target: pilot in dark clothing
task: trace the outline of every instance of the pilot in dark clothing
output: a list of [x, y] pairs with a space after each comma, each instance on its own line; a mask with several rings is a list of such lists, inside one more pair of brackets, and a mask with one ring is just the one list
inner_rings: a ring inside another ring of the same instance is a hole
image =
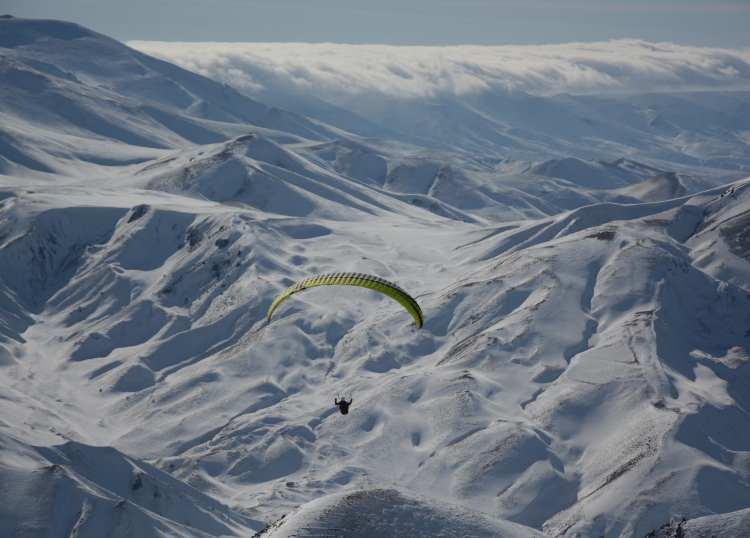
[[351, 399], [347, 402], [345, 398], [338, 400], [338, 398], [334, 398], [334, 404], [339, 407], [340, 413], [344, 415], [348, 414], [349, 410], [349, 406], [353, 403], [353, 399]]

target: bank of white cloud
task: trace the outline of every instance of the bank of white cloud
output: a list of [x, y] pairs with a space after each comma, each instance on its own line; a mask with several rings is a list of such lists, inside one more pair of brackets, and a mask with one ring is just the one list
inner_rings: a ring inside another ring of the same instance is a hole
[[322, 98], [350, 98], [370, 94], [409, 98], [442, 95], [461, 95], [495, 89], [516, 89], [535, 94], [662, 91], [669, 90], [750, 88], [750, 50], [739, 50], [684, 46], [668, 43], [651, 43], [638, 40], [617, 40], [608, 42], [529, 46], [449, 46], [441, 47], [284, 43], [188, 43], [135, 41], [129, 43], [132, 47], [168, 60], [189, 69], [251, 91], [307, 92]]

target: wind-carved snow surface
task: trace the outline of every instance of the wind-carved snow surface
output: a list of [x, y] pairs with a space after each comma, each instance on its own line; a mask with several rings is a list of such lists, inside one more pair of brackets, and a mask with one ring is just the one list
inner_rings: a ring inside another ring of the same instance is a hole
[[[261, 536], [629, 536], [684, 531], [686, 536], [735, 535], [750, 524], [750, 391], [750, 178], [715, 186], [722, 178], [739, 177], [748, 155], [741, 145], [730, 159], [688, 166], [683, 153], [657, 159], [623, 148], [619, 133], [601, 131], [612, 152], [587, 157], [561, 151], [567, 139], [560, 135], [553, 155], [534, 138], [521, 137], [530, 150], [523, 160], [468, 150], [459, 143], [449, 150], [361, 136], [247, 99], [232, 89], [141, 54], [74, 24], [0, 19], [3, 80], [0, 197], [0, 536], [246, 536], [262, 529]], [[418, 299], [426, 321], [419, 331], [398, 304], [373, 292], [344, 288], [316, 288], [285, 301], [269, 324], [264, 315], [274, 296], [299, 278], [331, 271], [369, 272], [396, 282]], [[731, 130], [720, 116], [706, 116], [705, 131], [740, 137], [747, 116], [740, 114]], [[352, 411], [344, 417], [331, 405], [335, 395], [352, 395]], [[684, 105], [717, 96], [674, 99], [674, 115], [688, 118]], [[746, 94], [732, 93], [726, 101], [747, 107]], [[554, 105], [571, 114], [579, 104], [563, 100]], [[636, 103], [652, 97], [634, 96], [620, 102]]]

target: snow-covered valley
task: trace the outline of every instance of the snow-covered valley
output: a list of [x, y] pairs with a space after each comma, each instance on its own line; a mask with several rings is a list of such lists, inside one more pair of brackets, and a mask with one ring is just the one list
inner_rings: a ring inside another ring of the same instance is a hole
[[[322, 119], [304, 101], [299, 111], [280, 109], [71, 23], [0, 18], [0, 536], [251, 536], [267, 526], [261, 537], [518, 536], [643, 536], [676, 517], [687, 536], [735, 536], [750, 525], [750, 199], [747, 93], [710, 91], [675, 96], [541, 97], [514, 92], [501, 103], [485, 101], [477, 123], [466, 121], [466, 109], [422, 122], [433, 103], [394, 104], [390, 125], [379, 125], [362, 110], [329, 109]], [[396, 282], [418, 299], [426, 321], [420, 330], [392, 300], [358, 288], [317, 288], [288, 300], [267, 323], [266, 312], [276, 294], [302, 277], [339, 270], [371, 273]], [[646, 102], [671, 121], [616, 123]], [[340, 394], [354, 397], [351, 414], [341, 416], [331, 402]], [[599, 106], [599, 125], [573, 123]], [[695, 103], [703, 104], [701, 119], [689, 123]], [[409, 133], [411, 124], [430, 136]]]

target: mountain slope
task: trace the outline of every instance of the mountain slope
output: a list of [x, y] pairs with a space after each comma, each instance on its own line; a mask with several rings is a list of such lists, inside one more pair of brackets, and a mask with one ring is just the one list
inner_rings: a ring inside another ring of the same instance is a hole
[[255, 536], [259, 537], [278, 538], [335, 533], [353, 537], [382, 538], [407, 534], [414, 538], [452, 537], [459, 536], [481, 538], [541, 537], [542, 533], [537, 533], [528, 528], [506, 522], [497, 522], [478, 513], [450, 506], [442, 506], [435, 502], [406, 498], [396, 490], [365, 490], [325, 497], [307, 504]]
[[[164, 149], [216, 142], [245, 133], [247, 124], [304, 137], [327, 138], [334, 136], [334, 131], [295, 114], [268, 107], [239, 94], [231, 88], [133, 50], [116, 41], [71, 23], [42, 20], [5, 19], [0, 22], [3, 37], [0, 43], [0, 75], [4, 80], [0, 112], [4, 118], [3, 137], [7, 142], [2, 155], [10, 172], [17, 166], [41, 172], [73, 172], [49, 157], [95, 164], [125, 164], [155, 156], [147, 148]], [[103, 161], [100, 155], [104, 143], [119, 148], [119, 155], [110, 147], [107, 151], [111, 156]], [[33, 131], [23, 126], [26, 122], [33, 122]]]
[[[676, 510], [693, 516], [741, 509], [750, 491], [744, 484], [741, 455], [750, 448], [743, 436], [731, 436], [717, 419], [722, 416], [743, 432], [750, 304], [745, 290], [694, 267], [692, 250], [672, 237], [688, 206], [718, 203], [720, 192], [659, 204], [620, 207], [621, 216], [593, 205], [541, 226], [534, 239], [511, 239], [529, 232], [508, 230], [460, 249], [461, 255], [445, 267], [444, 285], [420, 279], [405, 287], [430, 293], [421, 299], [427, 320], [424, 330], [415, 334], [406, 315], [384, 303], [343, 295], [338, 301], [318, 291], [283, 309], [278, 320], [258, 333], [270, 296], [269, 277], [285, 286], [283, 257], [315, 252], [319, 272], [335, 269], [341, 245], [355, 248], [371, 228], [327, 223], [259, 222], [230, 214], [198, 217], [149, 208], [113, 211], [110, 237], [75, 240], [89, 255], [66, 275], [51, 265], [50, 272], [63, 278], [38, 284], [33, 272], [14, 286], [30, 297], [51, 294], [35, 324], [21, 333], [26, 343], [7, 341], [11, 363], [4, 374], [53, 407], [55, 395], [67, 403], [59, 417], [39, 418], [69, 436], [98, 439], [140, 457], [158, 457], [159, 464], [195, 486], [261, 509], [267, 517], [317, 495], [363, 484], [383, 484], [466, 503], [489, 514], [557, 533], [571, 526], [579, 532], [637, 536], [657, 526]], [[723, 223], [747, 205], [747, 183], [740, 183], [712, 219]], [[351, 416], [336, 418], [326, 401], [330, 394], [352, 391], [357, 402]], [[85, 427], [78, 410], [94, 408], [107, 426], [98, 434]], [[400, 275], [419, 260], [417, 251], [402, 258], [378, 255]], [[156, 259], [147, 245], [154, 240], [174, 247]], [[734, 492], [724, 503], [709, 493], [717, 484]], [[58, 233], [41, 232], [42, 244], [64, 246]], [[469, 227], [453, 236], [456, 246], [474, 230]], [[362, 257], [361, 265], [346, 269], [370, 270], [375, 262]], [[420, 254], [434, 264], [440, 250]], [[62, 342], [42, 335], [66, 335]]]
[[92, 447], [71, 442], [51, 448], [26, 445], [0, 434], [0, 475], [4, 485], [4, 502], [0, 512], [0, 530], [4, 535], [97, 537], [102, 535], [122, 537], [137, 535], [144, 536], [246, 536], [257, 523], [185, 485], [147, 464], [135, 461], [109, 448]]

